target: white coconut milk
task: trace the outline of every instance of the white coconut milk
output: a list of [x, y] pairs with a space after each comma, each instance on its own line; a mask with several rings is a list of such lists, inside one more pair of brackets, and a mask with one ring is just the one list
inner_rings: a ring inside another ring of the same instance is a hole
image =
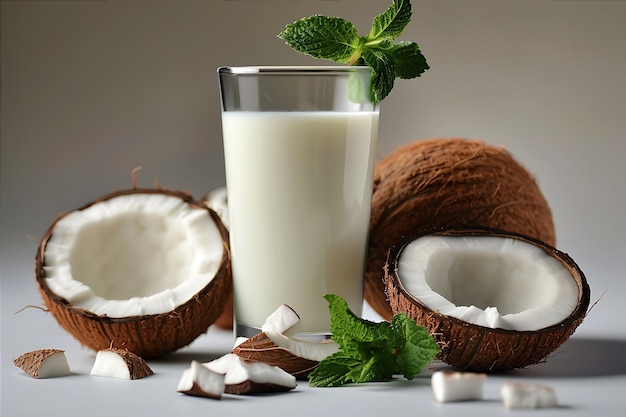
[[235, 316], [238, 323], [259, 329], [266, 317], [282, 304], [289, 304], [302, 318], [291, 332], [329, 332], [328, 306], [322, 295], [329, 293], [340, 295], [346, 299], [355, 313], [360, 315], [362, 307], [364, 268], [371, 203], [373, 170], [378, 124], [378, 112], [353, 113], [331, 112], [223, 112], [222, 117], [226, 167], [235, 304]]

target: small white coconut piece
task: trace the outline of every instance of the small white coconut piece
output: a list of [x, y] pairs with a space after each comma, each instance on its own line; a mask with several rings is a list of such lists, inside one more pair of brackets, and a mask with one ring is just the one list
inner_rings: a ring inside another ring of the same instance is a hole
[[203, 363], [203, 366], [214, 372], [222, 374], [226, 374], [236, 360], [238, 360], [238, 356], [232, 353], [228, 353], [211, 361]]
[[231, 394], [243, 394], [288, 391], [296, 388], [296, 378], [279, 367], [260, 362], [252, 363], [247, 363], [238, 357], [230, 363], [232, 364], [225, 375], [225, 392]]
[[505, 382], [502, 386], [500, 392], [504, 405], [508, 409], [531, 409], [555, 407], [558, 405], [557, 397], [553, 388], [544, 384], [513, 382]]
[[25, 353], [21, 355], [13, 360], [14, 364], [26, 373], [31, 376], [39, 379], [65, 376], [70, 374], [70, 368], [63, 350], [55, 349], [42, 349]]
[[261, 332], [274, 332], [283, 333], [295, 325], [300, 319], [299, 315], [295, 311], [294, 309], [284, 303], [268, 316], [261, 328]]
[[127, 350], [112, 348], [102, 350], [98, 351], [95, 361], [90, 373], [93, 376], [111, 377], [114, 378], [131, 380], [140, 379], [152, 375], [153, 372], [145, 361], [140, 357], [134, 353]]
[[486, 378], [486, 374], [482, 373], [437, 371], [431, 376], [431, 384], [434, 395], [437, 401], [442, 403], [446, 402], [465, 401], [478, 401], [483, 399], [483, 388]]
[[192, 361], [190, 368], [185, 369], [178, 384], [177, 391], [187, 395], [204, 397], [216, 399], [221, 399], [225, 384], [225, 375], [211, 370], [204, 366], [199, 361]]

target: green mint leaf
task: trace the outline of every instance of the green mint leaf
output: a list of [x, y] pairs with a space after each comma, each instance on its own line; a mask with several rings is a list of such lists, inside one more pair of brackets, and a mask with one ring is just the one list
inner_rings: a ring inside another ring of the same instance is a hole
[[396, 78], [408, 79], [418, 77], [427, 70], [430, 68], [427, 62], [420, 50], [418, 44], [411, 42], [399, 42], [391, 47], [388, 52], [394, 62]]
[[392, 319], [391, 326], [404, 336], [405, 342], [404, 346], [400, 349], [396, 357], [396, 362], [398, 366], [397, 372], [403, 374], [405, 378], [410, 379], [421, 372], [421, 369], [431, 363], [436, 357], [440, 350], [439, 346], [425, 328], [416, 324], [414, 320], [410, 319], [406, 314], [397, 314]]
[[392, 5], [384, 12], [376, 17], [373, 21], [372, 27], [368, 37], [369, 40], [374, 41], [382, 39], [391, 40], [397, 38], [403, 31], [409, 22], [412, 14], [411, 5], [408, 0], [394, 0]]
[[391, 380], [393, 377], [393, 356], [390, 352], [388, 355], [371, 355], [367, 360], [363, 360], [352, 366], [346, 376], [346, 380], [349, 382], [359, 383], [374, 382], [382, 382]]
[[412, 378], [431, 362], [439, 351], [438, 346], [426, 329], [418, 325], [404, 314], [395, 315], [391, 322], [374, 322], [357, 317], [350, 309], [346, 301], [337, 295], [326, 295], [325, 298], [329, 304], [332, 337], [339, 346], [339, 351], [321, 361], [314, 371], [309, 374], [309, 385], [318, 387], [337, 386], [347, 383], [360, 383], [391, 380], [395, 374], [402, 374], [408, 379]]
[[313, 371], [309, 373], [309, 385], [315, 387], [330, 387], [339, 386], [349, 382], [348, 375], [351, 369], [359, 364], [359, 360], [348, 356], [344, 356], [340, 351], [324, 359]]
[[395, 64], [393, 58], [389, 53], [382, 49], [376, 49], [372, 50], [367, 50], [363, 52], [363, 58], [366, 63], [371, 69], [370, 84], [371, 82], [370, 99], [373, 103], [378, 103], [384, 99], [391, 91], [394, 85], [395, 79]]
[[377, 347], [387, 347], [393, 344], [389, 337], [398, 337], [395, 333], [389, 329], [387, 323], [380, 323], [374, 322], [360, 318], [353, 313], [345, 300], [337, 295], [329, 294], [324, 296], [329, 305], [329, 310], [331, 318], [330, 328], [333, 340], [338, 344], [340, 348], [349, 349], [356, 349], [356, 353], [362, 353], [362, 344], [372, 343]]
[[327, 59], [340, 63], [349, 63], [355, 51], [359, 46], [360, 38], [356, 29], [353, 24], [344, 19], [337, 17], [330, 17], [319, 15], [315, 15], [310, 17], [301, 19], [292, 24], [286, 26], [284, 30], [277, 36], [283, 40], [296, 51], [318, 58]]
[[[287, 26], [278, 36], [296, 51], [318, 58], [331, 60], [340, 64], [357, 65], [368, 65], [371, 69], [369, 98], [373, 104], [377, 104], [388, 96], [393, 87], [395, 78], [405, 79], [418, 77], [429, 67], [417, 44], [412, 42], [404, 42], [394, 43], [395, 39], [404, 31], [412, 16], [412, 7], [409, 0], [393, 0], [392, 5], [384, 12], [375, 17], [368, 35], [360, 37], [353, 24], [343, 18], [317, 15], [301, 19]], [[358, 91], [349, 94], [349, 98], [361, 103], [363, 95]]]

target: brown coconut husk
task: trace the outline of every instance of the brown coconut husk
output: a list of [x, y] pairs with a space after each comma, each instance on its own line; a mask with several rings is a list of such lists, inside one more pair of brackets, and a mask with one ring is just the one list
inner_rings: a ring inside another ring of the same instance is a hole
[[555, 245], [555, 234], [551, 211], [533, 176], [512, 157], [504, 148], [491, 146], [482, 141], [457, 138], [440, 138], [414, 142], [401, 147], [380, 161], [375, 167], [374, 184], [364, 296], [373, 309], [388, 321], [393, 315], [385, 294], [384, 267], [388, 249], [408, 235], [445, 227], [487, 227], [529, 236], [551, 245]]
[[299, 380], [306, 380], [309, 373], [315, 369], [319, 362], [296, 356], [287, 349], [276, 345], [264, 332], [260, 332], [233, 348], [231, 352], [237, 355], [243, 361], [249, 363], [256, 363], [260, 362], [279, 367]]
[[174, 351], [189, 344], [206, 331], [211, 324], [222, 314], [232, 287], [228, 234], [218, 215], [204, 204], [193, 199], [191, 195], [186, 192], [163, 189], [134, 189], [112, 192], [76, 210], [83, 210], [95, 204], [121, 195], [143, 193], [160, 193], [180, 198], [193, 209], [206, 211], [216, 224], [222, 237], [224, 250], [219, 269], [214, 278], [194, 297], [172, 311], [160, 314], [117, 318], [97, 315], [87, 310], [75, 306], [53, 292], [46, 283], [45, 264], [45, 248], [54, 231], [55, 224], [69, 213], [64, 213], [57, 218], [48, 229], [41, 241], [35, 259], [35, 276], [44, 302], [61, 327], [71, 334], [82, 344], [96, 351], [104, 350], [113, 347], [127, 350], [145, 358], [157, 357]]
[[[590, 289], [585, 276], [580, 268], [570, 256], [543, 242], [525, 236], [489, 229], [466, 229], [427, 232], [419, 235], [409, 237], [389, 250], [388, 258], [385, 268], [385, 283], [393, 313], [405, 313], [419, 324], [425, 327], [435, 338], [442, 348], [437, 358], [454, 367], [464, 370], [478, 372], [494, 372], [521, 368], [546, 361], [547, 357], [564, 343], [582, 322], [586, 316], [590, 302]], [[486, 236], [516, 239], [536, 246], [561, 263], [571, 274], [579, 289], [577, 305], [573, 312], [561, 322], [542, 329], [530, 331], [519, 331], [485, 327], [468, 323], [460, 319], [444, 315], [431, 309], [409, 293], [403, 286], [398, 275], [398, 262], [403, 248], [416, 238], [429, 235], [456, 236]]]

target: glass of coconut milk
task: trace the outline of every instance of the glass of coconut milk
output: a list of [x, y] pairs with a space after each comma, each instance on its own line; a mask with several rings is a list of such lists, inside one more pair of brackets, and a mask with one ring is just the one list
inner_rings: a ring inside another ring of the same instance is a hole
[[362, 310], [364, 269], [369, 226], [379, 114], [378, 107], [367, 101], [370, 72], [369, 67], [222, 67], [218, 69], [222, 108], [222, 120], [230, 228], [230, 242], [235, 304], [235, 331], [237, 336], [250, 336], [257, 333], [267, 317], [282, 304], [289, 304], [302, 319], [290, 330], [290, 334], [329, 333], [328, 305], [322, 295], [335, 293], [347, 300], [352, 310], [360, 315]]

